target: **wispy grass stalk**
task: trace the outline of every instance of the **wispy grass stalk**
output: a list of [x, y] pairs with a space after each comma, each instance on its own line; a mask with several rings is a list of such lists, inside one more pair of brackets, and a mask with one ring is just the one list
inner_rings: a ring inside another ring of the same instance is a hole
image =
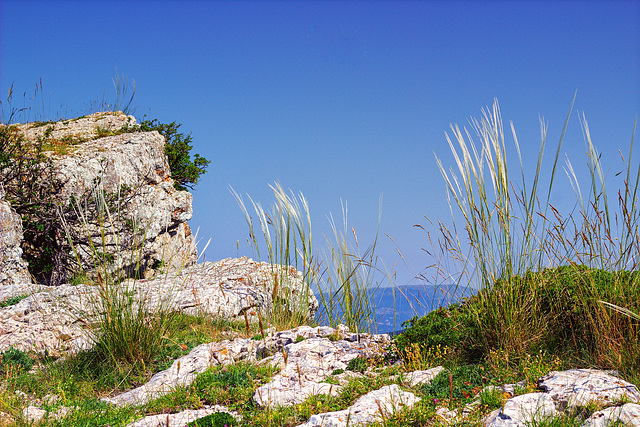
[[[631, 173], [632, 137], [623, 188], [618, 193], [618, 208], [615, 212], [608, 194], [600, 155], [595, 147], [584, 114], [580, 119], [588, 157], [589, 192], [583, 193], [571, 163], [567, 161], [566, 172], [576, 193], [576, 211], [565, 215], [552, 205], [550, 200], [563, 141], [573, 106], [573, 100], [559, 140], [548, 186], [540, 202], [541, 166], [546, 143], [547, 125], [541, 121], [541, 143], [534, 178], [528, 186], [517, 137], [512, 123], [511, 130], [520, 165], [521, 182], [513, 181], [508, 170], [506, 144], [497, 100], [491, 110], [483, 110], [482, 119], [470, 121], [480, 144], [475, 143], [471, 132], [453, 125], [447, 138], [455, 160], [455, 169], [446, 170], [437, 156], [437, 163], [447, 187], [452, 215], [455, 207], [462, 215], [462, 227], [441, 228], [443, 252], [449, 252], [461, 270], [455, 272], [457, 283], [474, 283], [479, 292], [467, 306], [472, 331], [476, 332], [476, 343], [486, 352], [493, 348], [503, 349], [515, 355], [521, 355], [536, 348], [562, 344], [587, 353], [592, 360], [618, 366], [621, 360], [638, 356], [638, 328], [629, 317], [625, 319], [606, 311], [597, 301], [604, 300], [616, 305], [631, 298], [625, 310], [638, 310], [638, 277], [624, 270], [637, 271], [639, 246], [637, 197], [640, 166], [635, 179]], [[622, 342], [634, 350], [622, 352]]]
[[376, 281], [377, 265], [376, 251], [378, 240], [380, 217], [373, 243], [361, 254], [355, 229], [350, 229], [353, 239], [349, 238], [349, 229], [347, 220], [348, 214], [347, 203], [342, 205], [342, 228], [338, 229], [332, 215], [329, 219], [333, 234], [333, 240], [327, 238], [328, 252], [325, 256], [326, 270], [323, 276], [322, 285], [318, 290], [322, 308], [327, 317], [326, 321], [335, 328], [341, 322], [357, 333], [364, 331], [371, 332], [376, 330], [375, 294], [380, 284]]
[[[267, 313], [267, 318], [281, 325], [298, 325], [309, 321], [308, 301], [318, 274], [318, 269], [312, 254], [311, 237], [311, 221], [308, 203], [302, 192], [296, 197], [292, 192], [286, 193], [280, 183], [270, 186], [274, 193], [275, 202], [270, 211], [266, 211], [260, 203], [256, 203], [250, 198], [266, 247], [265, 257], [261, 256], [261, 242], [258, 238], [253, 218], [249, 213], [241, 196], [231, 188], [231, 192], [242, 210], [249, 228], [250, 238], [259, 260], [265, 259], [271, 266], [273, 279], [270, 288], [274, 311]], [[303, 273], [303, 281], [306, 285], [300, 290], [296, 290], [293, 281], [297, 275], [296, 269]]]
[[[343, 229], [340, 231], [331, 217], [330, 221], [333, 232], [333, 239], [327, 239], [329, 250], [322, 261], [312, 250], [310, 213], [307, 200], [301, 192], [297, 197], [292, 193], [286, 193], [279, 183], [269, 187], [274, 191], [275, 202], [270, 211], [266, 211], [261, 205], [249, 197], [257, 220], [250, 214], [241, 196], [231, 188], [231, 190], [243, 213], [249, 229], [250, 239], [259, 259], [264, 260], [271, 264], [275, 283], [273, 287], [273, 300], [277, 300], [277, 292], [283, 284], [286, 290], [291, 266], [302, 271], [307, 292], [317, 291], [320, 302], [320, 321], [335, 326], [341, 323], [356, 331], [372, 330], [375, 326], [375, 308], [374, 293], [377, 283], [374, 276], [377, 271], [377, 258], [375, 252], [378, 240], [378, 230], [373, 243], [361, 255], [355, 230], [351, 229], [355, 245], [350, 243], [347, 221], [346, 205], [343, 209]], [[314, 319], [305, 318], [307, 298], [311, 295], [304, 295], [296, 301], [306, 306], [297, 308], [290, 305], [288, 316], [295, 315], [287, 323], [294, 319], [297, 325]], [[256, 222], [260, 229], [256, 231]], [[296, 310], [302, 310], [296, 314]]]

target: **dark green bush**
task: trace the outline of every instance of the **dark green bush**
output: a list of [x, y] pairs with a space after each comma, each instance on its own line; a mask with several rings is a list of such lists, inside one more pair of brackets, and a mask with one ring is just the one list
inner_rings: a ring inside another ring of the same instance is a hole
[[196, 420], [187, 424], [190, 427], [232, 427], [237, 425], [237, 421], [235, 419], [231, 414], [224, 412], [216, 412], [202, 418]]
[[0, 181], [6, 192], [5, 198], [10, 202], [13, 209], [21, 216], [24, 236], [22, 245], [23, 257], [28, 263], [29, 272], [41, 283], [60, 284], [67, 267], [67, 260], [60, 249], [65, 245], [64, 235], [54, 200], [53, 169], [50, 157], [46, 156], [43, 149], [44, 140], [28, 141], [12, 126], [0, 125]]
[[183, 190], [192, 189], [198, 182], [201, 175], [205, 173], [210, 161], [198, 154], [191, 158], [190, 153], [192, 149], [192, 137], [178, 131], [181, 124], [174, 122], [167, 124], [160, 123], [156, 118], [152, 120], [145, 120], [140, 123], [139, 130], [144, 131], [157, 131], [165, 137], [165, 153], [167, 156], [171, 172], [171, 176], [174, 181], [174, 187], [178, 190]]
[[[640, 369], [640, 361], [633, 355], [640, 344], [640, 321], [611, 310], [599, 301], [604, 301], [627, 308], [634, 312], [640, 311], [640, 277], [637, 272], [600, 270], [581, 265], [568, 265], [543, 270], [496, 281], [493, 285], [468, 300], [460, 309], [460, 317], [465, 325], [464, 332], [468, 347], [475, 347], [481, 355], [486, 355], [493, 349], [505, 350], [515, 360], [540, 351], [561, 356], [565, 360], [581, 365], [593, 364], [609, 369]], [[513, 327], [517, 327], [519, 345], [508, 341], [508, 337], [513, 335]], [[501, 309], [507, 305], [519, 308], [514, 312]]]

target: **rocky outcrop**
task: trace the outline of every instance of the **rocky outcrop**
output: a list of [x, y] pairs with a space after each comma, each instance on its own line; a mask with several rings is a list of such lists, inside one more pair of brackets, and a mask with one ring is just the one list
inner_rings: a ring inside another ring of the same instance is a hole
[[[566, 371], [553, 371], [539, 379], [538, 387], [542, 392], [530, 393], [513, 397], [507, 400], [502, 408], [491, 413], [484, 424], [488, 427], [523, 427], [559, 416], [568, 411], [586, 407], [589, 403], [609, 408], [594, 413], [583, 423], [583, 427], [601, 425], [605, 419], [611, 422], [619, 420], [633, 426], [640, 426], [640, 394], [636, 386], [621, 379], [596, 369], [574, 369]], [[615, 406], [621, 402], [627, 402], [632, 405], [619, 407]]]
[[351, 406], [345, 410], [329, 412], [311, 416], [307, 422], [297, 427], [337, 427], [360, 426], [383, 421], [400, 410], [411, 407], [420, 400], [417, 396], [410, 392], [403, 391], [397, 384], [392, 384], [370, 392], [362, 396]]
[[[337, 330], [329, 327], [317, 327], [302, 326], [293, 329], [272, 334], [262, 340], [255, 340], [247, 338], [239, 338], [201, 345], [195, 348], [188, 354], [176, 360], [169, 369], [156, 374], [144, 385], [114, 397], [102, 399], [117, 406], [145, 404], [152, 399], [171, 392], [177, 387], [190, 385], [198, 374], [215, 365], [227, 365], [243, 359], [250, 362], [275, 363], [272, 357], [261, 357], [271, 351], [276, 354], [289, 353], [307, 340], [312, 343], [317, 339], [343, 333], [343, 338], [334, 342], [340, 350], [334, 359], [349, 360], [372, 350], [367, 345], [371, 343], [376, 349], [378, 340], [389, 340], [388, 336], [372, 336], [360, 333], [360, 342], [354, 340], [350, 341], [344, 338], [352, 338], [354, 334], [349, 334], [347, 327], [341, 326]], [[320, 383], [332, 373], [322, 369], [322, 361], [299, 359], [293, 356], [289, 363], [297, 368], [296, 378], [304, 378], [306, 389], [313, 388], [314, 383], [319, 394], [329, 389], [321, 389]], [[295, 399], [290, 395], [300, 390], [284, 389], [282, 394], [284, 405], [294, 404]], [[258, 399], [254, 396], [254, 400], [261, 405], [275, 405], [277, 401]], [[280, 382], [281, 375], [275, 377], [267, 386]]]
[[[270, 312], [274, 309], [273, 293], [275, 278], [270, 265], [244, 258], [228, 259], [213, 263], [203, 263], [191, 268], [185, 269], [179, 274], [167, 275], [151, 280], [131, 280], [120, 285], [122, 291], [131, 292], [135, 303], [142, 300], [148, 310], [168, 309], [194, 314], [209, 314], [230, 318], [247, 316], [247, 320], [254, 321], [261, 314], [267, 327]], [[74, 352], [91, 347], [90, 325], [94, 311], [101, 306], [97, 287], [85, 285], [65, 285], [54, 287], [39, 285], [22, 284], [10, 286], [0, 286], [0, 301], [13, 297], [27, 295], [28, 297], [13, 305], [0, 309], [0, 352], [12, 347], [25, 351], [47, 352], [52, 355], [60, 355], [68, 351]], [[278, 282], [285, 285], [279, 286], [276, 304], [284, 302], [296, 307], [311, 319], [318, 308], [318, 301], [303, 280], [300, 272], [290, 269], [288, 280]]]
[[63, 211], [65, 223], [64, 230], [73, 240], [72, 261], [79, 258], [83, 270], [92, 272], [96, 264], [107, 264], [110, 270], [141, 273], [148, 277], [156, 271], [171, 272], [194, 264], [197, 259], [195, 241], [187, 222], [192, 216], [192, 195], [186, 191], [177, 191], [174, 186], [164, 148], [165, 138], [157, 132], [128, 132], [136, 123], [135, 118], [121, 113], [97, 113], [90, 116], [44, 125], [29, 124], [16, 126], [26, 139], [44, 141], [51, 150], [46, 152], [53, 163], [54, 182], [51, 186], [55, 199]]
[[8, 202], [4, 200], [5, 193], [2, 185], [0, 182], [0, 286], [8, 286], [19, 283], [31, 283], [31, 279], [25, 262], [22, 258], [21, 242], [23, 237], [22, 228], [22, 224], [20, 216], [13, 210]]

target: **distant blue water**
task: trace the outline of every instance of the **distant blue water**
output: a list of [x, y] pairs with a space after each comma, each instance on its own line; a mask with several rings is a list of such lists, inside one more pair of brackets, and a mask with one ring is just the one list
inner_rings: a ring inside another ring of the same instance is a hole
[[374, 303], [375, 307], [377, 333], [392, 333], [402, 329], [402, 323], [416, 316], [423, 316], [434, 309], [456, 302], [463, 296], [471, 296], [471, 291], [462, 287], [456, 290], [453, 286], [445, 285], [438, 286], [424, 285], [408, 285], [391, 288], [380, 288], [374, 291], [371, 299]]

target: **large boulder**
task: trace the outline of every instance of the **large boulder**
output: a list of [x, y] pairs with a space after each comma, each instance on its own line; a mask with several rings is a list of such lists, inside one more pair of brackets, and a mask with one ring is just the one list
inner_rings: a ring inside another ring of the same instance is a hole
[[157, 271], [170, 272], [195, 264], [197, 257], [195, 241], [187, 222], [192, 216], [192, 195], [186, 191], [179, 191], [174, 188], [168, 161], [164, 151], [165, 138], [157, 132], [127, 132], [136, 125], [135, 118], [121, 113], [98, 113], [82, 118], [43, 125], [33, 124], [19, 125], [18, 130], [29, 140], [46, 141], [51, 150], [47, 152], [52, 162], [54, 181], [55, 200], [62, 209], [65, 224], [63, 229], [73, 243], [69, 253], [73, 262], [79, 261], [83, 270], [91, 273], [97, 265], [101, 269], [116, 270], [129, 274], [136, 273], [148, 277]]
[[[290, 310], [295, 310], [305, 317], [313, 318], [318, 308], [318, 302], [299, 271], [290, 267], [288, 280], [277, 279], [270, 265], [243, 257], [199, 264], [175, 274], [169, 274], [150, 280], [128, 280], [112, 287], [111, 291], [125, 293], [131, 296], [132, 305], [143, 301], [145, 309], [154, 312], [162, 309], [196, 315], [200, 314], [217, 316], [228, 319], [255, 321], [262, 319], [265, 328], [269, 327], [271, 315], [275, 310], [283, 310], [281, 304], [287, 304]], [[91, 328], [96, 311], [100, 312], [103, 302], [100, 295], [100, 287], [96, 285], [73, 285], [49, 286], [24, 283], [12, 286], [0, 286], [0, 301], [13, 297], [26, 296], [14, 305], [0, 308], [0, 353], [12, 347], [25, 351], [47, 352], [51, 355], [60, 355], [90, 348], [92, 344]], [[273, 299], [275, 282], [280, 283], [277, 290], [279, 298]]]
[[5, 193], [2, 184], [0, 184], [0, 286], [6, 286], [18, 283], [31, 283], [31, 278], [28, 272], [26, 262], [21, 258], [22, 254], [21, 243], [23, 237], [21, 217], [13, 210], [8, 202], [4, 200]]

